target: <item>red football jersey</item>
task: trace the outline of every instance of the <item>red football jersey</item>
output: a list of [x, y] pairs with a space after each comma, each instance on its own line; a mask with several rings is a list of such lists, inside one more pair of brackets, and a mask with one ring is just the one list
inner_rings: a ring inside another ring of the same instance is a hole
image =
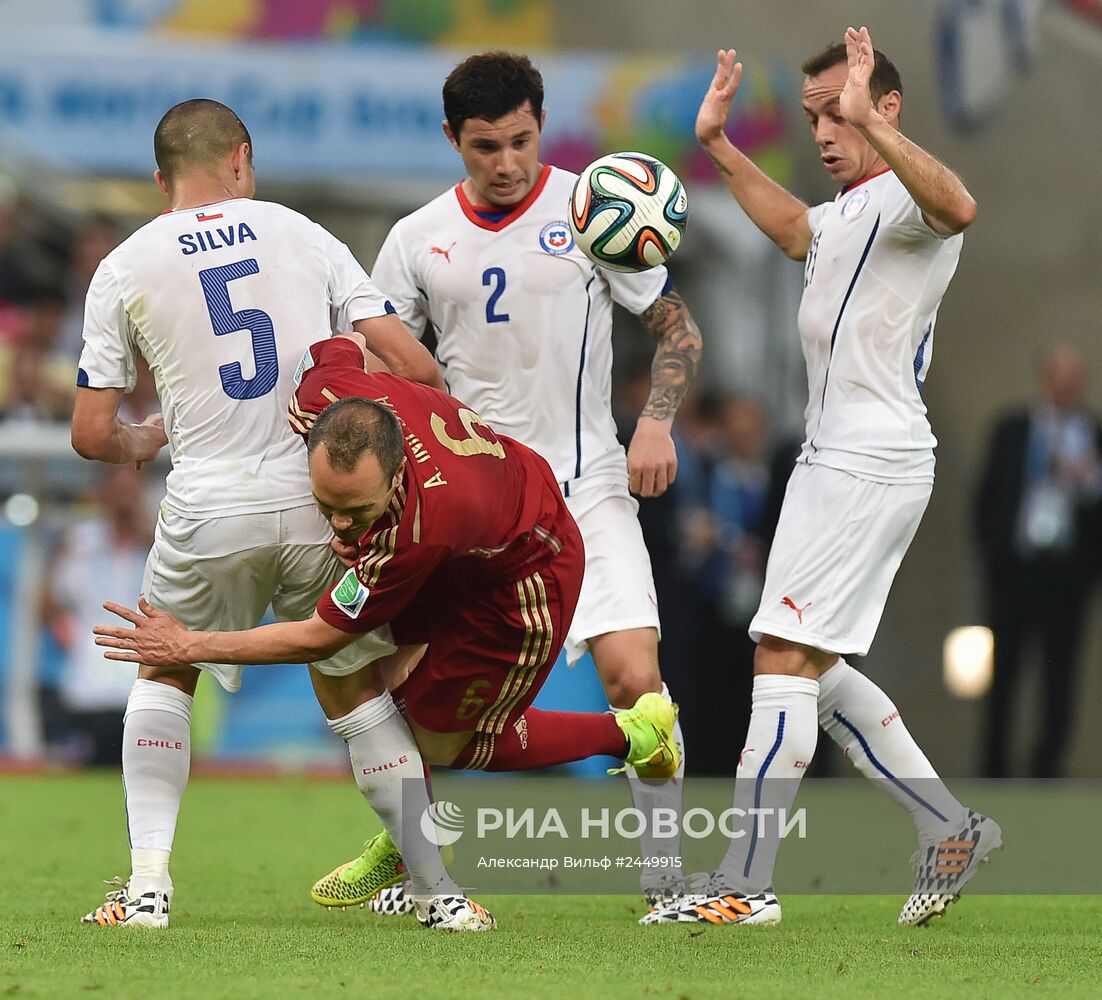
[[[561, 549], [563, 534], [577, 532], [547, 462], [523, 444], [497, 435], [457, 399], [435, 389], [385, 372], [365, 373], [360, 348], [347, 338], [335, 338], [309, 348], [314, 365], [305, 370], [290, 405], [289, 419], [294, 430], [306, 437], [318, 413], [335, 400], [357, 395], [384, 403], [399, 417], [405, 437], [406, 464], [403, 479], [387, 510], [360, 539], [358, 564], [318, 604], [319, 615], [330, 624], [346, 632], [367, 632], [393, 620], [424, 587], [448, 587], [459, 601], [467, 588], [519, 579], [543, 567]], [[396, 635], [397, 641], [411, 641], [413, 637]]]

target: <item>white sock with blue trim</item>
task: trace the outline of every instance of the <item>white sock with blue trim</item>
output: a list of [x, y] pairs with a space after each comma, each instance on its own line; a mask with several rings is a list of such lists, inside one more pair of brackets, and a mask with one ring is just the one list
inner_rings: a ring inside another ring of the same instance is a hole
[[736, 773], [734, 797], [734, 818], [726, 825], [735, 833], [718, 871], [727, 887], [750, 895], [772, 888], [774, 868], [782, 832], [793, 813], [793, 804], [802, 778], [814, 754], [818, 733], [816, 715], [820, 684], [813, 679], [767, 674], [754, 677], [751, 715], [746, 741]]
[[843, 750], [857, 769], [905, 809], [913, 818], [921, 843], [940, 839], [961, 829], [967, 817], [967, 809], [952, 795], [906, 727], [895, 705], [881, 688], [842, 658], [821, 676], [818, 709], [819, 725]]

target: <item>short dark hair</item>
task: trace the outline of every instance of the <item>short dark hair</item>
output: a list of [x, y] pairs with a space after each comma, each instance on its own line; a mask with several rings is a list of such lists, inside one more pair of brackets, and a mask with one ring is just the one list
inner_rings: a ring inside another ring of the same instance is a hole
[[541, 117], [544, 93], [542, 76], [526, 55], [499, 51], [492, 51], [470, 56], [455, 67], [446, 79], [443, 88], [443, 99], [445, 115], [454, 136], [458, 139], [463, 123], [469, 119], [497, 120], [528, 102], [538, 122]]
[[320, 444], [325, 444], [330, 466], [334, 469], [345, 472], [353, 472], [365, 454], [371, 454], [377, 459], [387, 479], [394, 476], [404, 456], [404, 440], [401, 425], [396, 415], [382, 403], [362, 397], [347, 397], [331, 404], [317, 418], [308, 436], [308, 453], [312, 454]]
[[[902, 96], [903, 92], [901, 77], [898, 70], [888, 57], [878, 50], [874, 50], [874, 68], [870, 80], [870, 93], [874, 103], [890, 92], [896, 91]], [[844, 43], [837, 42], [831, 44], [817, 54], [806, 60], [801, 68], [805, 76], [812, 77], [820, 74], [836, 65], [847, 63], [847, 51]]]
[[161, 119], [154, 132], [154, 154], [157, 165], [165, 179], [170, 183], [182, 172], [191, 167], [210, 164], [227, 156], [242, 143], [249, 143], [249, 162], [252, 163], [252, 142], [250, 133], [233, 110], [217, 101], [206, 99], [192, 99], [178, 104], [169, 109]]

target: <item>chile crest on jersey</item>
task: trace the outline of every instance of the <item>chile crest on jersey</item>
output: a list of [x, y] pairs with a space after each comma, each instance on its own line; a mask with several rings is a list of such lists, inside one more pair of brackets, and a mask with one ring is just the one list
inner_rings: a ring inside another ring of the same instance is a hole
[[869, 202], [870, 198], [869, 191], [865, 188], [859, 188], [856, 192], [846, 197], [842, 205], [840, 213], [841, 217], [844, 221], [849, 221], [860, 216]]
[[575, 242], [566, 220], [557, 220], [544, 225], [539, 234], [539, 243], [542, 249], [549, 254], [558, 255], [569, 253], [575, 247]]

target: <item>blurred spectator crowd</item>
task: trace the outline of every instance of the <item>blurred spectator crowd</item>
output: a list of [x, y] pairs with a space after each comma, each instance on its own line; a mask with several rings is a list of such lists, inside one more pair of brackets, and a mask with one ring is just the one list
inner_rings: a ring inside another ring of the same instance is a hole
[[[75, 762], [117, 764], [121, 714], [134, 676], [131, 667], [105, 664], [91, 640], [90, 628], [108, 589], [121, 601], [132, 601], [139, 588], [159, 495], [160, 479], [154, 470], [140, 473], [131, 468], [85, 466], [74, 476], [69, 460], [46, 472], [47, 462], [32, 472], [20, 462], [10, 462], [4, 471], [3, 493], [25, 489], [47, 502], [37, 533], [45, 547], [49, 578], [40, 609], [43, 628], [39, 646], [41, 711], [45, 736], [53, 754]], [[34, 425], [67, 425], [71, 419], [81, 345], [85, 293], [98, 264], [126, 235], [110, 217], [73, 218], [59, 215], [49, 205], [24, 197], [10, 181], [0, 174], [0, 434], [28, 442]], [[9, 618], [3, 631], [10, 634], [17, 590], [25, 584], [18, 573], [27, 537], [17, 527], [1, 524], [0, 555], [8, 570], [0, 587], [0, 613]], [[142, 363], [135, 392], [127, 397], [126, 406], [131, 419], [140, 419], [159, 408], [151, 374]]]
[[[72, 413], [76, 369], [81, 349], [85, 293], [98, 264], [127, 234], [108, 216], [92, 216], [76, 220], [60, 216], [45, 204], [23, 197], [12, 183], [0, 173], [0, 421], [52, 421], [68, 423]], [[153, 381], [144, 365], [139, 366], [138, 385], [126, 401], [134, 420], [158, 409]]]
[[108, 219], [90, 219], [75, 225], [54, 216], [49, 210], [20, 196], [15, 188], [0, 177], [0, 420], [14, 419], [67, 421], [71, 415], [76, 363], [80, 353], [84, 295], [97, 264], [122, 238], [116, 227]]

